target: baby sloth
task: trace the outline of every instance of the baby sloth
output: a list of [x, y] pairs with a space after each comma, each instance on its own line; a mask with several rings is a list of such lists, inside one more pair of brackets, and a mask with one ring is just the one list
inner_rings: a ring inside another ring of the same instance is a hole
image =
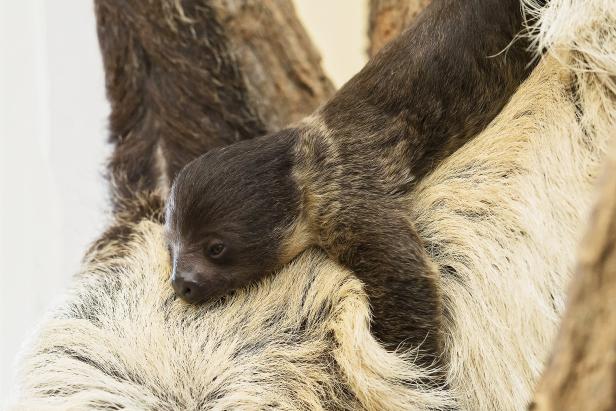
[[402, 344], [420, 348], [429, 362], [442, 352], [442, 306], [438, 276], [410, 219], [409, 193], [415, 183], [443, 159], [487, 126], [530, 72], [532, 57], [524, 40], [512, 41], [523, 28], [524, 17], [518, 0], [433, 0], [412, 26], [382, 50], [323, 107], [296, 126], [265, 137], [244, 141], [207, 153], [187, 165], [176, 178], [168, 201], [166, 228], [173, 261], [172, 284], [178, 296], [192, 303], [215, 299], [255, 281], [280, 268], [309, 246], [318, 246], [362, 280], [372, 308], [372, 333], [390, 350]]

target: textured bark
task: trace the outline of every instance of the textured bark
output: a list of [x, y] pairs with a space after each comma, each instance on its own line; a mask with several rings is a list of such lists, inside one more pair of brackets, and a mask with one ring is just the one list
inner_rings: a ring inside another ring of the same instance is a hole
[[369, 46], [368, 53], [370, 57], [372, 56], [387, 43], [401, 33], [404, 28], [413, 22], [422, 10], [429, 4], [431, 0], [370, 0], [369, 23]]
[[554, 349], [551, 359], [538, 385], [531, 409], [536, 411], [561, 410], [588, 410], [599, 411], [616, 410], [616, 178], [616, 159], [612, 158], [608, 166], [601, 185], [599, 200], [595, 207], [587, 233], [580, 250], [578, 271], [570, 289], [568, 305]]
[[279, 129], [311, 112], [335, 91], [332, 83], [326, 76], [320, 65], [321, 58], [298, 19], [291, 1], [287, 0], [215, 0], [219, 14], [234, 51], [237, 55], [244, 74], [250, 97], [258, 99], [251, 103], [269, 129]]
[[246, 0], [159, 0], [133, 0], [120, 2], [113, 0], [95, 0], [98, 31], [105, 69], [107, 93], [112, 107], [110, 119], [110, 140], [116, 146], [108, 167], [112, 183], [114, 211], [132, 213], [142, 207], [137, 199], [154, 192], [164, 194], [177, 172], [188, 162], [209, 149], [272, 131], [312, 111], [333, 92], [333, 87], [319, 66], [320, 58], [303, 29], [290, 2], [279, 0], [256, 1]]

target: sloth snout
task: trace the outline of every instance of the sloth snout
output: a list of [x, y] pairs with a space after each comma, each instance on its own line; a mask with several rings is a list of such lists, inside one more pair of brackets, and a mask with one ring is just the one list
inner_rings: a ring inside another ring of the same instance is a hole
[[206, 276], [189, 272], [182, 272], [174, 271], [171, 282], [176, 295], [185, 301], [191, 304], [199, 304], [219, 297], [227, 291], [222, 282], [213, 280], [207, 280]]
[[191, 304], [196, 304], [205, 300], [207, 296], [203, 286], [198, 282], [191, 279], [192, 275], [189, 273], [181, 273], [175, 272], [171, 280], [172, 285], [176, 295]]

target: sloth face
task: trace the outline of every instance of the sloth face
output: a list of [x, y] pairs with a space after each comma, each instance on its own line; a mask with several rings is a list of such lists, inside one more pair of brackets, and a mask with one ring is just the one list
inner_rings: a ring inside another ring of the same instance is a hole
[[[197, 239], [191, 239], [187, 235], [168, 228], [167, 236], [173, 268], [171, 282], [177, 295], [189, 303], [198, 303], [217, 299], [233, 290], [240, 288], [259, 279], [270, 271], [270, 267], [275, 264], [275, 258], [271, 252], [266, 254], [258, 253], [251, 247], [245, 245], [246, 241], [231, 232], [220, 228], [201, 236]], [[213, 228], [212, 224], [207, 226]]]
[[240, 142], [222, 149], [210, 151], [187, 165], [178, 175], [172, 187], [166, 210], [166, 233], [173, 264], [172, 284], [178, 296], [191, 303], [197, 303], [215, 299], [259, 279], [282, 265], [280, 258], [284, 234], [297, 215], [299, 195], [291, 178], [292, 154], [287, 133], [283, 131], [279, 134]]

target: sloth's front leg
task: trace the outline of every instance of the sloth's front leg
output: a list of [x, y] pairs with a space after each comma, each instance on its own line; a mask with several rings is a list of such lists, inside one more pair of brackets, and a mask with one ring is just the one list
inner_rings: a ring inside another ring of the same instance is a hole
[[349, 268], [362, 281], [370, 303], [372, 312], [371, 329], [376, 338], [389, 349], [404, 348], [419, 348], [420, 358], [424, 364], [437, 363], [442, 351], [442, 301], [438, 273], [428, 256], [414, 227], [405, 215], [404, 211], [390, 208], [381, 204], [369, 204], [363, 199], [337, 213], [339, 214], [331, 220], [336, 222], [321, 232], [320, 245], [342, 264]]

